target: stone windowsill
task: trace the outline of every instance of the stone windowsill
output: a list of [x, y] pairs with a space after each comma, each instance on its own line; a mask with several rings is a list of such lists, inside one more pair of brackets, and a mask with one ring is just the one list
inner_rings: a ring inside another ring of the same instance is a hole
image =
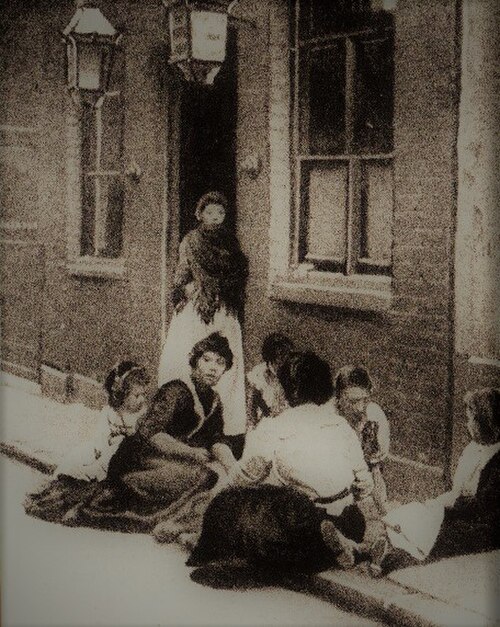
[[392, 300], [392, 292], [391, 277], [386, 276], [356, 275], [347, 276], [335, 273], [320, 272], [301, 267], [283, 275], [274, 276], [270, 283], [269, 290], [269, 297], [273, 299], [308, 304], [348, 309], [377, 312], [385, 312], [391, 310]]
[[93, 257], [80, 257], [67, 262], [67, 269], [71, 275], [86, 277], [90, 277], [112, 279], [122, 279], [126, 278], [125, 258], [114, 259]]

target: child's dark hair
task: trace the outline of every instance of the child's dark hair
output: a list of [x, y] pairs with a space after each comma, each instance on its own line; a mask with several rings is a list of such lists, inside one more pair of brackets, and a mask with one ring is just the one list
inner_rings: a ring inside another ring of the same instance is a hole
[[216, 353], [225, 359], [227, 371], [233, 366], [233, 354], [229, 345], [228, 339], [217, 332], [211, 334], [206, 338], [196, 343], [192, 349], [189, 358], [189, 365], [193, 368], [195, 368], [201, 356], [206, 352], [212, 352]]
[[220, 192], [216, 191], [209, 191], [202, 195], [196, 204], [195, 213], [196, 216], [199, 220], [204, 210], [209, 204], [217, 204], [223, 206], [226, 211], [228, 210], [228, 201], [225, 195]]
[[333, 387], [331, 371], [328, 363], [312, 352], [297, 352], [290, 355], [278, 372], [278, 378], [283, 388], [286, 399], [291, 407], [307, 403], [312, 403], [320, 405], [328, 401], [333, 396]]
[[335, 394], [338, 399], [344, 390], [350, 387], [357, 387], [368, 390], [370, 393], [373, 391], [374, 385], [367, 369], [362, 366], [347, 365], [343, 367], [338, 371], [335, 382]]
[[292, 340], [285, 335], [279, 332], [272, 332], [263, 341], [261, 353], [263, 360], [267, 363], [273, 363], [280, 359], [286, 358], [293, 350], [294, 346]]
[[113, 409], [117, 409], [122, 405], [132, 386], [133, 385], [140, 385], [146, 387], [149, 383], [149, 378], [144, 368], [134, 361], [127, 360], [120, 362], [114, 366], [107, 376], [104, 383], [104, 388], [108, 396], [108, 403]]
[[479, 430], [477, 440], [480, 444], [487, 445], [495, 444], [500, 441], [500, 389], [496, 388], [485, 388], [469, 392], [465, 396], [464, 401], [473, 413], [475, 422]]

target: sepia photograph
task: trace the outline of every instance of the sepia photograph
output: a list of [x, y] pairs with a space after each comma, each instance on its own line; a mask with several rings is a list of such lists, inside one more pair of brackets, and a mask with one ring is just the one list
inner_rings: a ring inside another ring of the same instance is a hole
[[6, 627], [254, 627], [286, 626], [379, 627], [483, 627], [500, 624], [500, 172], [500, 0], [2, 0], [0, 4], [0, 318], [1, 626]]

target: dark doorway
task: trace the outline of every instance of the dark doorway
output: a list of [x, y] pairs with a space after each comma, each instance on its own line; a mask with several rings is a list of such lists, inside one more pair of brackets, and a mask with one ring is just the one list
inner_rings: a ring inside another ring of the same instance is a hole
[[191, 229], [196, 226], [194, 210], [197, 201], [204, 192], [215, 190], [225, 193], [229, 201], [230, 208], [227, 218], [228, 224], [231, 228], [235, 228], [236, 173], [235, 154], [237, 110], [237, 72], [236, 31], [230, 30], [228, 34], [227, 57], [212, 86], [202, 86], [185, 82], [181, 100], [180, 112], [179, 161], [179, 234], [180, 239]]

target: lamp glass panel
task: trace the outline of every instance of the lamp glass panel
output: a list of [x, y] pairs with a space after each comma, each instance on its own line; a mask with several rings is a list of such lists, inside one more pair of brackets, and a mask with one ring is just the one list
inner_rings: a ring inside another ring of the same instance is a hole
[[337, 162], [324, 166], [313, 167], [309, 175], [308, 216], [306, 228], [307, 234], [306, 260], [341, 260], [345, 258], [347, 225], [346, 218], [348, 180], [348, 167], [346, 163]]
[[102, 53], [101, 46], [96, 45], [89, 43], [78, 43], [78, 85], [79, 89], [96, 91], [101, 89], [101, 73]]
[[227, 14], [207, 11], [193, 11], [191, 14], [192, 50], [192, 55], [194, 59], [222, 63], [226, 55], [227, 23]]

